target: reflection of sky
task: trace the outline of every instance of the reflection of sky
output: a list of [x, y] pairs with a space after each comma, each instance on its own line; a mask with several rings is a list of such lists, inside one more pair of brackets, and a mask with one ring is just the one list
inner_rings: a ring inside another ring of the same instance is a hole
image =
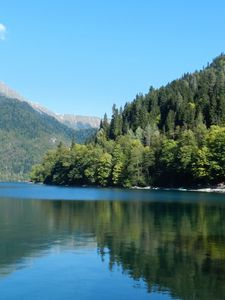
[[1, 299], [26, 299], [33, 300], [45, 299], [49, 300], [66, 299], [66, 300], [75, 299], [81, 300], [86, 299], [110, 299], [117, 300], [148, 299], [163, 300], [172, 299], [166, 294], [159, 294], [156, 292], [150, 294], [146, 293], [146, 287], [144, 281], [133, 281], [128, 275], [124, 274], [120, 268], [116, 266], [111, 272], [108, 267], [108, 256], [105, 256], [105, 260], [102, 262], [95, 249], [90, 250], [86, 249], [67, 250], [56, 252], [54, 248], [45, 255], [41, 256], [37, 259], [25, 259], [23, 268], [17, 270], [0, 280], [0, 293]]
[[94, 236], [86, 234], [86, 235], [81, 236], [72, 235], [68, 237], [60, 239], [56, 239], [55, 241], [51, 241], [43, 243], [42, 244], [40, 240], [40, 245], [32, 250], [28, 250], [25, 257], [22, 257], [11, 263], [0, 263], [0, 279], [5, 276], [16, 271], [24, 268], [28, 268], [34, 264], [36, 260], [42, 257], [46, 257], [50, 255], [56, 255], [65, 252], [75, 252], [80, 254], [84, 253], [88, 250], [92, 250], [97, 248], [97, 244]]

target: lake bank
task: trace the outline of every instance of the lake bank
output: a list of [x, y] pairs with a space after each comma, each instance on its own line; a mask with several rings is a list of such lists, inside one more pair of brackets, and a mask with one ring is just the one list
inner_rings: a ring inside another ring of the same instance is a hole
[[141, 187], [135, 186], [130, 189], [134, 190], [154, 190], [169, 191], [173, 191], [192, 192], [197, 192], [216, 193], [225, 193], [225, 185], [223, 184], [218, 184], [220, 185], [212, 186], [193, 187], [188, 188], [184, 187], [153, 187], [149, 186], [145, 187]]
[[[136, 186], [127, 189], [135, 190], [154, 190], [169, 191], [173, 191], [192, 192], [197, 192], [216, 193], [225, 193], [225, 184], [221, 183], [222, 184], [215, 185], [203, 186], [183, 187], [164, 187], [146, 186], [144, 187]], [[121, 187], [115, 187], [109, 186], [103, 187], [99, 186], [87, 185], [76, 186], [64, 185], [57, 185], [55, 186], [73, 187], [92, 188], [112, 188], [117, 189], [117, 188], [126, 190], [127, 188]], [[21, 183], [41, 184], [41, 185], [44, 183], [35, 183], [31, 181], [23, 181], [25, 182], [17, 181]], [[54, 186], [55, 185], [45, 184], [44, 185], [50, 186]]]

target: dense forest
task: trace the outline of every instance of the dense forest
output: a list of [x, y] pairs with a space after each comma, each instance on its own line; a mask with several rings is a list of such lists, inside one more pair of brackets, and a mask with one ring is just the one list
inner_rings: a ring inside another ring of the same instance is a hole
[[122, 186], [126, 187], [137, 186], [183, 186], [216, 184], [225, 182], [225, 56], [222, 54], [204, 69], [184, 76], [158, 89], [151, 88], [146, 95], [139, 94], [131, 103], [126, 103], [124, 108], [117, 108], [114, 104], [110, 121], [106, 114], [101, 122], [100, 128], [96, 135], [95, 140], [85, 145], [72, 144], [69, 148], [60, 144], [56, 150], [48, 152], [40, 165], [34, 166], [31, 177], [34, 181], [47, 183], [72, 185], [81, 184], [92, 184], [104, 186]]
[[28, 179], [32, 165], [40, 162], [43, 156], [46, 151], [55, 147], [61, 141], [66, 145], [70, 144], [73, 138], [82, 144], [86, 139], [95, 133], [93, 129], [91, 129], [76, 131], [62, 124], [54, 118], [46, 114], [35, 111], [27, 102], [9, 98], [8, 98], [0, 94], [0, 179], [5, 181], [12, 180], [21, 180]]

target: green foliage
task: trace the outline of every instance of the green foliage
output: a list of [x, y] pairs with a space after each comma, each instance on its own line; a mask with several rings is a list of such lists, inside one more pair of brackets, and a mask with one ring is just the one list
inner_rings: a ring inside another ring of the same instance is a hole
[[106, 153], [104, 153], [100, 158], [98, 164], [97, 173], [97, 177], [98, 181], [101, 186], [106, 186], [111, 173], [112, 157], [110, 154]]
[[208, 137], [209, 158], [210, 160], [210, 169], [211, 177], [216, 181], [224, 181], [225, 175], [225, 128], [223, 127], [213, 126], [209, 132]]
[[38, 182], [69, 185], [74, 185], [91, 184], [105, 186], [111, 185], [128, 187], [137, 186], [159, 185], [164, 186], [187, 186], [199, 184], [219, 183], [225, 181], [225, 127], [212, 126], [209, 130], [205, 130], [201, 137], [205, 142], [198, 143], [196, 139], [196, 135], [191, 129], [182, 131], [177, 140], [171, 139], [161, 134], [158, 138], [158, 142], [150, 146], [145, 146], [140, 140], [129, 135], [120, 136], [116, 141], [110, 141], [104, 140], [104, 143], [98, 144], [93, 144], [83, 145], [75, 144], [71, 147], [58, 146], [58, 148], [47, 153], [40, 165], [34, 166], [31, 176], [32, 180]]
[[191, 74], [186, 74], [180, 79], [174, 81], [166, 86], [156, 90], [151, 87], [147, 95], [138, 94], [132, 103], [127, 103], [122, 111], [113, 106], [113, 113], [110, 125], [110, 132], [107, 137], [114, 139], [121, 134], [126, 134], [130, 128], [135, 132], [139, 128], [145, 130], [149, 123], [151, 127], [157, 126], [161, 130], [167, 133], [169, 137], [174, 138], [175, 128], [179, 126], [185, 129], [194, 129], [201, 114], [202, 121], [208, 128], [212, 125], [225, 125], [225, 68], [223, 67], [225, 63], [225, 56], [221, 55], [213, 61], [211, 65], [202, 71]]
[[122, 181], [125, 165], [125, 155], [123, 151], [123, 149], [119, 143], [115, 145], [112, 155], [113, 159], [112, 160], [112, 184], [115, 185], [119, 185]]
[[[55, 148], [60, 141], [61, 141], [68, 146], [73, 138], [76, 142], [85, 142], [85, 140], [93, 135], [96, 131], [91, 129], [85, 130], [75, 131], [62, 124], [52, 117], [43, 113], [42, 114], [34, 110], [28, 103], [13, 99], [9, 99], [3, 96], [0, 96], [0, 180], [20, 180], [29, 179], [29, 175], [32, 165], [39, 163], [46, 152], [50, 149]], [[49, 175], [46, 172], [46, 174], [39, 175], [45, 177]], [[50, 156], [48, 161], [51, 161]], [[46, 166], [45, 170], [49, 169]], [[38, 171], [41, 174], [41, 170]]]
[[[151, 88], [146, 95], [138, 94], [134, 101], [125, 105], [124, 110], [113, 105], [111, 122], [105, 114], [93, 143], [82, 147], [74, 145], [72, 149], [68, 149], [58, 156], [56, 154], [54, 165], [50, 163], [51, 169], [49, 178], [49, 170], [48, 155], [41, 165], [33, 169], [32, 177], [34, 181], [49, 182], [57, 184], [97, 184], [103, 186], [109, 185], [129, 187], [154, 185], [169, 186], [187, 186], [199, 184], [213, 184], [225, 182], [225, 60], [225, 56], [221, 55], [202, 71], [191, 74], [186, 74], [180, 79], [172, 82], [166, 86], [156, 90]], [[65, 158], [69, 167], [65, 165]]]

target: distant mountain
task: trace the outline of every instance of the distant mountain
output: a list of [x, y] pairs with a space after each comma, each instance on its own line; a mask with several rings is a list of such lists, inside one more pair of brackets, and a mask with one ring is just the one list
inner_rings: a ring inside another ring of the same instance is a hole
[[30, 105], [36, 110], [41, 113], [44, 113], [49, 115], [55, 118], [60, 122], [76, 130], [83, 129], [99, 128], [101, 119], [99, 117], [91, 116], [85, 116], [69, 114], [60, 114], [53, 112], [39, 104], [31, 101], [27, 100], [16, 91], [4, 83], [0, 81], [0, 96], [4, 96], [8, 98], [15, 99], [22, 101], [25, 101]]
[[84, 116], [69, 114], [59, 114], [55, 113], [40, 105], [36, 103], [30, 102], [31, 106], [36, 110], [42, 113], [43, 112], [55, 118], [60, 122], [66, 125], [71, 128], [78, 130], [80, 129], [84, 129], [99, 128], [101, 119], [99, 117], [91, 116]]
[[44, 153], [48, 150], [55, 147], [61, 142], [68, 146], [74, 138], [77, 143], [84, 143], [86, 139], [93, 135], [97, 131], [89, 125], [88, 126], [84, 125], [82, 130], [78, 129], [74, 129], [64, 124], [59, 120], [58, 116], [39, 106], [27, 101], [15, 91], [3, 83], [0, 83], [0, 180], [23, 180], [27, 178], [33, 164], [39, 163]]
[[8, 98], [4, 96], [0, 96], [0, 180], [22, 180], [27, 177], [33, 164], [40, 161], [46, 150], [53, 148], [61, 141], [65, 144], [69, 144], [76, 133], [75, 131], [60, 123], [56, 119], [45, 114], [41, 114], [36, 111], [27, 103], [16, 99]]
[[56, 116], [57, 120], [70, 127], [76, 129], [82, 129], [95, 128], [99, 128], [101, 119], [97, 117], [89, 116], [83, 116], [77, 115], [66, 114], [62, 115], [58, 115]]
[[0, 82], [0, 95], [8, 98], [15, 99], [22, 101], [25, 101], [25, 98], [24, 98], [17, 92], [4, 83], [2, 82]]

